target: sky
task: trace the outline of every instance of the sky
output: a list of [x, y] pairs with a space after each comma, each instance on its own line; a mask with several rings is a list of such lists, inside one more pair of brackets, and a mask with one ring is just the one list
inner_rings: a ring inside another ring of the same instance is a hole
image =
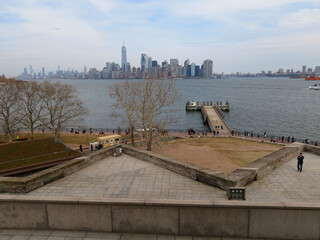
[[201, 65], [205, 59], [212, 59], [214, 63], [213, 69], [215, 73], [247, 72], [276, 71], [280, 68], [300, 70], [302, 65], [313, 67], [320, 65], [320, 0], [163, 0], [39, 0], [0, 0], [0, 73], [15, 77], [31, 64], [37, 73], [45, 66], [46, 71], [56, 71], [59, 65], [62, 69], [74, 69], [82, 71], [84, 67], [102, 69], [107, 61], [121, 63], [121, 48], [124, 40], [127, 51], [127, 58], [131, 65], [139, 68], [141, 53], [145, 53], [159, 62], [173, 58], [178, 58], [181, 65], [188, 57], [191, 62]]

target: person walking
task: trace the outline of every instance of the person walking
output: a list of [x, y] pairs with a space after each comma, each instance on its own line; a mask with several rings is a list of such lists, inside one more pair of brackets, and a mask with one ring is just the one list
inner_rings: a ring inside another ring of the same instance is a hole
[[302, 152], [300, 152], [299, 156], [297, 158], [298, 162], [297, 163], [297, 169], [299, 170], [296, 170], [302, 172], [302, 168], [304, 157], [302, 154]]
[[83, 149], [81, 143], [79, 147], [81, 153], [83, 153]]

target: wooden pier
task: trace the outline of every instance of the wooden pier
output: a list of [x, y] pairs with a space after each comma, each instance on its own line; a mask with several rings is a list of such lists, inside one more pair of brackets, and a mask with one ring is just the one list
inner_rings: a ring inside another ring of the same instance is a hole
[[200, 106], [199, 102], [187, 102], [186, 105], [186, 111], [201, 111], [204, 123], [207, 123], [209, 128], [211, 132], [218, 131], [220, 132], [218, 133], [231, 133], [231, 131], [224, 119], [225, 117], [223, 111], [228, 111], [230, 110], [228, 102], [224, 103], [220, 102], [213, 103], [215, 102], [203, 102]]

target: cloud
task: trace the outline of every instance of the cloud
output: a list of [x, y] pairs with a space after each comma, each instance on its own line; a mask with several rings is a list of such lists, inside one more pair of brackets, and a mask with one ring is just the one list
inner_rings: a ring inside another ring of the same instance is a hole
[[106, 61], [113, 61], [120, 62], [120, 50], [123, 39], [126, 42], [128, 59], [132, 65], [139, 66], [140, 55], [143, 51], [159, 61], [177, 56], [182, 63], [187, 57], [198, 64], [202, 63], [203, 59], [210, 58], [215, 61], [215, 71], [234, 72], [243, 67], [243, 71], [255, 71], [260, 70], [263, 64], [271, 66], [271, 58], [278, 65], [285, 64], [286, 56], [294, 54], [294, 59], [286, 60], [295, 66], [299, 66], [308, 60], [310, 65], [317, 63], [315, 55], [320, 37], [320, 4], [318, 0], [230, 0], [226, 1], [214, 0], [190, 0], [164, 1], [118, 0], [73, 0], [63, 1], [39, 0], [17, 1], [2, 1], [0, 12], [0, 29], [1, 33], [0, 40], [0, 74], [5, 73], [11, 75], [18, 75], [26, 65], [32, 64], [36, 70], [43, 66], [51, 70], [55, 70], [59, 64], [63, 68], [69, 67], [81, 70], [84, 66], [102, 68]]

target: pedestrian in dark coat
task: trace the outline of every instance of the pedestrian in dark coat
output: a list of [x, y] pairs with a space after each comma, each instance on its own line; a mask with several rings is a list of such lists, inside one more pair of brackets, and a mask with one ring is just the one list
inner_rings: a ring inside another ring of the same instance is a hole
[[301, 152], [297, 158], [298, 162], [297, 163], [297, 169], [299, 170], [296, 170], [302, 172], [302, 168], [304, 157]]

